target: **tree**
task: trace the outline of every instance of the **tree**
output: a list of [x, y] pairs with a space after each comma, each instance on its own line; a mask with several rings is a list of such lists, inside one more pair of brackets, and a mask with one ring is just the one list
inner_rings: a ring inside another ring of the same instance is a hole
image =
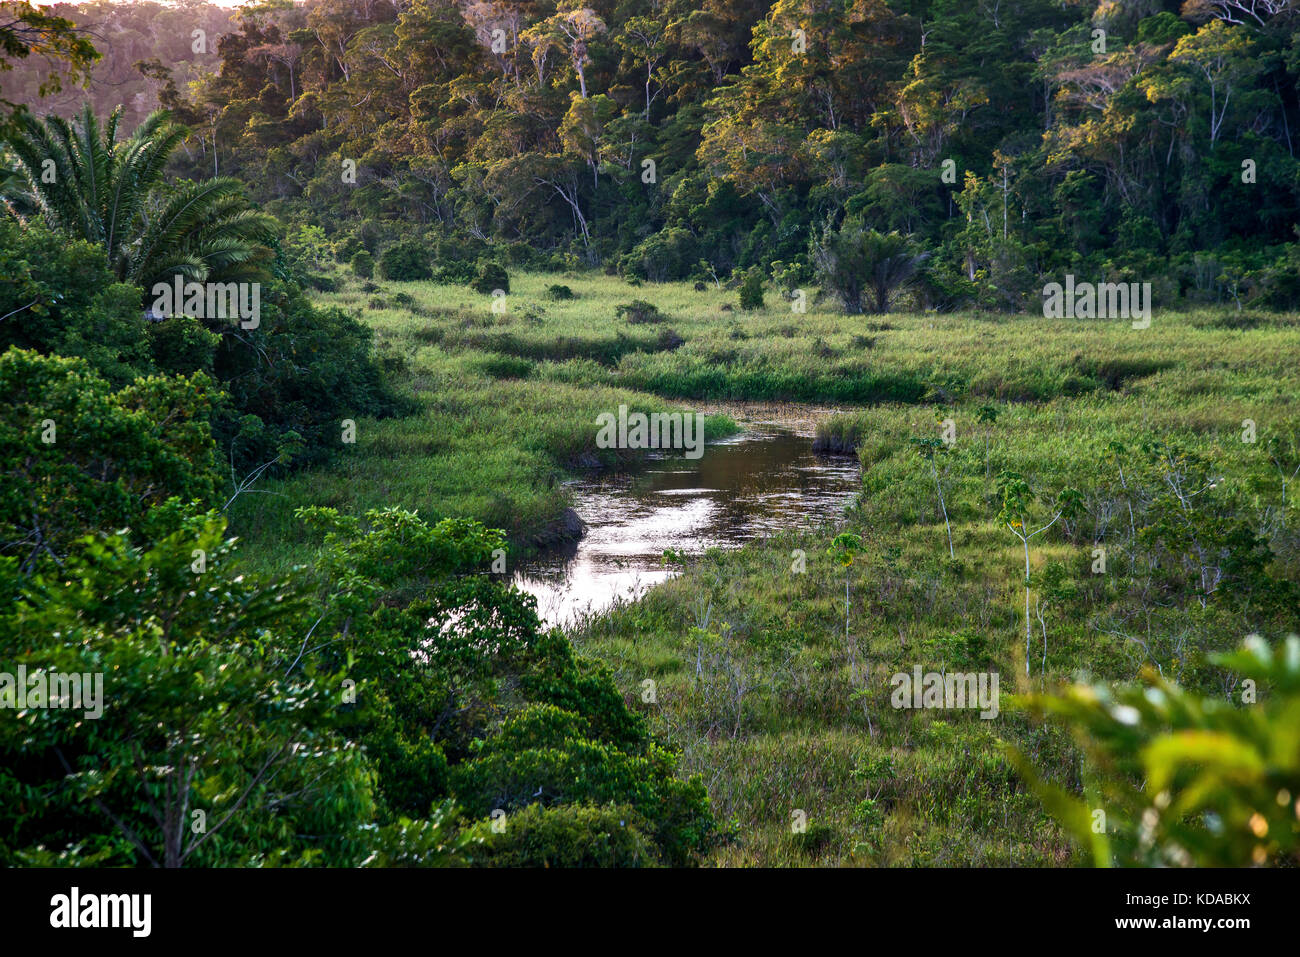
[[863, 544], [859, 537], [850, 533], [841, 533], [834, 538], [827, 550], [827, 556], [837, 564], [845, 568], [845, 628], [846, 648], [850, 662], [852, 679], [855, 686], [857, 681], [856, 666], [856, 656], [853, 650], [854, 646], [849, 633], [850, 615], [850, 584], [849, 569], [857, 556], [863, 553]]
[[943, 496], [942, 486], [937, 468], [937, 457], [947, 451], [947, 445], [942, 439], [930, 436], [922, 438], [914, 437], [910, 440], [920, 456], [930, 463], [936, 486], [937, 498], [944, 518], [950, 550], [950, 558], [955, 560], [955, 553], [950, 525]]
[[362, 860], [374, 811], [372, 785], [361, 750], [331, 729], [347, 712], [344, 675], [321, 673], [309, 667], [286, 673], [282, 659], [299, 639], [304, 598], [292, 585], [263, 583], [230, 568], [224, 520], [210, 514], [193, 517], [151, 546], [134, 546], [122, 535], [87, 538], [50, 577], [39, 575], [6, 601], [6, 627], [0, 628], [0, 655], [34, 673], [99, 676], [99, 709], [31, 708], [0, 724], [0, 792], [6, 795], [0, 856], [6, 863], [169, 867], [308, 864], [352, 865]]
[[1147, 509], [1147, 524], [1137, 532], [1139, 541], [1151, 550], [1153, 577], [1168, 595], [1193, 596], [1202, 611], [1213, 603], [1238, 608], [1252, 615], [1266, 615], [1292, 602], [1293, 586], [1287, 579], [1269, 573], [1274, 557], [1269, 544], [1243, 515], [1239, 487], [1227, 480], [1219, 463], [1176, 442], [1149, 442], [1142, 446], [1158, 488]]
[[1030, 651], [1032, 640], [1032, 622], [1030, 616], [1030, 596], [1031, 576], [1029, 542], [1052, 527], [1067, 509], [1076, 506], [1079, 494], [1070, 488], [1062, 491], [1056, 513], [1050, 521], [1031, 532], [1028, 527], [1029, 515], [1035, 496], [1029, 485], [1020, 473], [1005, 471], [999, 475], [998, 496], [1003, 502], [998, 518], [1022, 543], [1024, 549], [1025, 567], [1024, 579], [1025, 595], [1026, 677], [1030, 675]]
[[357, 251], [351, 258], [350, 263], [353, 274], [359, 278], [366, 279], [372, 278], [374, 273], [374, 259], [370, 252], [363, 249]]
[[742, 309], [749, 311], [763, 308], [764, 303], [763, 286], [764, 279], [762, 267], [753, 267], [746, 273], [739, 290], [740, 305]]
[[570, 829], [538, 847], [515, 846], [510, 859], [539, 867], [544, 861], [579, 856], [601, 820], [584, 820], [577, 806], [619, 804], [635, 808], [655, 862], [686, 866], [711, 844], [713, 825], [702, 783], [675, 777], [676, 757], [650, 740], [643, 718], [628, 709], [608, 670], [576, 655], [560, 632], [542, 633], [533, 598], [488, 574], [495, 551], [505, 546], [503, 533], [464, 518], [427, 523], [413, 512], [395, 508], [372, 510], [360, 518], [312, 507], [297, 514], [326, 535], [313, 573], [315, 626], [289, 670], [309, 661], [322, 671], [343, 669], [368, 687], [373, 708], [349, 727], [374, 760], [380, 798], [391, 813], [421, 814], [433, 803], [450, 799], [480, 821], [496, 810], [514, 816], [570, 807]]
[[1219, 139], [1234, 94], [1249, 86], [1253, 80], [1264, 68], [1264, 64], [1253, 55], [1253, 43], [1245, 27], [1216, 19], [1205, 25], [1195, 33], [1179, 40], [1169, 58], [1171, 62], [1185, 64], [1204, 77], [1210, 96], [1208, 112], [1209, 141], [1212, 145]]
[[652, 95], [651, 90], [656, 68], [667, 52], [666, 38], [667, 26], [664, 20], [658, 17], [635, 16], [628, 19], [614, 41], [634, 62], [644, 66], [644, 117], [649, 120], [652, 102], [662, 90], [662, 86]]
[[392, 245], [385, 249], [380, 256], [378, 264], [379, 274], [386, 279], [398, 281], [410, 281], [432, 278], [431, 256], [427, 248], [417, 241], [404, 241]]
[[1282, 525], [1287, 524], [1287, 487], [1300, 473], [1300, 432], [1284, 436], [1271, 436], [1266, 444], [1266, 449], [1269, 459], [1278, 474], [1280, 482], [1280, 509]]
[[116, 279], [146, 288], [177, 273], [192, 281], [238, 278], [258, 270], [258, 263], [271, 256], [266, 244], [275, 236], [278, 228], [273, 218], [249, 209], [238, 180], [216, 179], [169, 188], [165, 184], [167, 162], [190, 131], [169, 121], [166, 111], [155, 111], [126, 141], [117, 141], [121, 111], [116, 109], [102, 128], [92, 108], [87, 104], [75, 125], [53, 115], [42, 121], [25, 114], [10, 143], [45, 220], [53, 229], [104, 247]]
[[996, 406], [984, 405], [977, 410], [976, 420], [985, 426], [984, 435], [984, 453], [986, 481], [989, 475], [989, 441], [992, 428], [995, 424], [1000, 412]]
[[521, 38], [536, 43], [540, 49], [556, 47], [562, 50], [578, 78], [581, 98], [585, 99], [588, 95], [586, 71], [591, 62], [589, 46], [592, 41], [607, 32], [606, 24], [594, 10], [583, 5], [583, 0], [561, 0], [557, 13], [521, 34]]
[[150, 358], [150, 324], [141, 321], [139, 289], [116, 282], [107, 265], [102, 248], [80, 240], [70, 240], [37, 222], [24, 227], [18, 221], [0, 219], [0, 326], [0, 353], [10, 346], [51, 354], [85, 358], [94, 371], [118, 387], [154, 370]]
[[[101, 56], [87, 38], [69, 19], [49, 13], [25, 0], [3, 0], [0, 4], [0, 72], [13, 70], [13, 60], [23, 60], [35, 54], [52, 67], [38, 88], [41, 96], [59, 91], [64, 76], [75, 83], [88, 81], [90, 68]], [[9, 117], [0, 118], [0, 136], [7, 132]], [[0, 106], [13, 109], [17, 104], [0, 97]]]
[[837, 231], [827, 226], [819, 239], [813, 242], [812, 257], [823, 286], [838, 298], [848, 314], [860, 314], [869, 291], [875, 312], [884, 314], [917, 275], [929, 254], [917, 250], [909, 239], [896, 232], [884, 234], [866, 227], [860, 217], [847, 217]]

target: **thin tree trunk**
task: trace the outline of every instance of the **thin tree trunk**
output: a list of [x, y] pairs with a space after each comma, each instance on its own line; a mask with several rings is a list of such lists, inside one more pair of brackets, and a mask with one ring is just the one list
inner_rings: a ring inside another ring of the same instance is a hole
[[949, 521], [942, 493], [941, 485], [937, 471], [937, 466], [933, 457], [931, 457], [932, 469], [936, 482], [938, 497], [945, 523], [950, 549], [950, 558], [955, 559], [955, 554]]
[[1030, 652], [1032, 640], [1032, 628], [1030, 616], [1030, 561], [1027, 535], [1022, 537], [1025, 553], [1025, 610], [1026, 632], [1026, 677], [1030, 677]]

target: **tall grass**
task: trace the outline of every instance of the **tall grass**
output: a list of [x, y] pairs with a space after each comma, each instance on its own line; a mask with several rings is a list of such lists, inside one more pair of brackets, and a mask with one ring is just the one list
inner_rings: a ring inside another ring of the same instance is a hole
[[[708, 551], [643, 598], [581, 622], [574, 640], [611, 666], [627, 697], [704, 780], [731, 839], [714, 856], [719, 865], [1061, 865], [1079, 858], [1012, 771], [1001, 745], [1012, 741], [1067, 787], [1080, 787], [1072, 750], [1060, 734], [1033, 726], [1006, 702], [996, 721], [982, 721], [972, 711], [898, 710], [890, 703], [890, 675], [913, 669], [998, 671], [1006, 694], [1051, 686], [1083, 669], [1100, 678], [1130, 678], [1152, 659], [1143, 641], [1180, 643], [1186, 669], [1196, 674], [1198, 647], [1239, 636], [1247, 618], [1223, 611], [1151, 608], [1152, 636], [1125, 618], [1139, 602], [1125, 495], [1107, 447], [1175, 440], [1213, 459], [1225, 483], [1241, 490], [1246, 517], [1271, 538], [1276, 577], [1300, 578], [1299, 516], [1281, 514], [1266, 448], [1267, 437], [1300, 432], [1300, 326], [1294, 317], [1242, 317], [1228, 313], [1157, 314], [1146, 331], [1124, 322], [929, 314], [847, 318], [817, 304], [801, 315], [771, 295], [767, 309], [740, 312], [734, 292], [675, 283], [634, 288], [610, 276], [565, 276], [577, 298], [555, 301], [546, 294], [556, 276], [513, 275], [504, 315], [466, 289], [429, 283], [387, 284], [368, 294], [352, 283], [324, 299], [360, 312], [423, 409], [407, 421], [359, 424], [357, 444], [336, 469], [293, 477], [235, 503], [236, 528], [255, 541], [260, 564], [273, 568], [307, 557], [289, 514], [296, 504], [328, 504], [351, 510], [386, 504], [478, 517], [525, 543], [564, 512], [563, 477], [597, 459], [618, 467], [630, 461], [594, 447], [594, 416], [623, 402], [646, 410], [669, 402], [800, 401], [843, 410], [819, 423], [819, 442], [860, 456], [863, 492], [838, 526], [790, 531], [732, 552]], [[1085, 495], [1085, 515], [1036, 542], [1031, 555], [1036, 617], [1030, 677], [1025, 677], [1023, 552], [997, 517], [996, 475], [1014, 470], [1047, 496], [1070, 485]], [[940, 417], [953, 420], [957, 442], [936, 461], [957, 557], [950, 560], [932, 473], [911, 439], [937, 436]], [[843, 530], [860, 536], [867, 551], [846, 570], [825, 557], [831, 538]], [[634, 299], [651, 300], [666, 318], [655, 324], [629, 324], [616, 307]], [[1107, 574], [1092, 574], [1097, 545], [1110, 549]], [[1240, 440], [1246, 419], [1257, 423], [1259, 442]], [[647, 678], [658, 687], [653, 704], [642, 699]], [[845, 631], [846, 575], [853, 601]], [[995, 422], [981, 421], [983, 406], [995, 407]]]

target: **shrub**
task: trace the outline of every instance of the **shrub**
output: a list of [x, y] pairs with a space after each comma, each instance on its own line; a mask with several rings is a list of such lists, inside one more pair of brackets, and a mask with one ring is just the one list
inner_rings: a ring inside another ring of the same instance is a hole
[[442, 284], [455, 285], [462, 285], [471, 283], [475, 275], [475, 264], [471, 262], [454, 262], [437, 265], [434, 271], [434, 281]]
[[484, 740], [476, 756], [452, 768], [452, 790], [469, 813], [484, 817], [496, 809], [521, 811], [535, 801], [539, 788], [547, 803], [631, 805], [645, 819], [654, 822], [652, 836], [665, 863], [677, 866], [690, 864], [710, 844], [712, 824], [706, 792], [697, 778], [685, 783], [674, 776], [675, 757], [651, 742], [634, 755], [611, 743], [594, 739], [592, 723], [585, 718], [552, 705], [533, 704], [505, 721], [499, 733]]
[[747, 271], [739, 289], [740, 303], [741, 308], [748, 311], [760, 309], [764, 307], [763, 276], [761, 268], [753, 267]]
[[333, 277], [323, 274], [317, 274], [311, 273], [304, 276], [304, 283], [311, 288], [323, 292], [334, 292], [338, 290], [338, 283]]
[[0, 554], [13, 554], [30, 569], [49, 558], [60, 559], [74, 540], [95, 530], [129, 528], [141, 534], [163, 519], [165, 501], [172, 496], [206, 505], [215, 504], [218, 471], [208, 419], [212, 393], [210, 381], [200, 373], [191, 378], [153, 376], [142, 378], [116, 391], [82, 359], [42, 355], [13, 347], [0, 356], [0, 400], [6, 412], [0, 432], [0, 464], [6, 477], [0, 493]]
[[509, 277], [505, 268], [498, 263], [491, 261], [480, 263], [471, 287], [477, 292], [484, 295], [490, 295], [497, 290], [509, 293]]
[[211, 375], [213, 371], [215, 353], [221, 341], [221, 336], [188, 317], [176, 316], [157, 322], [145, 323], [145, 331], [152, 354], [154, 365], [164, 373], [185, 375], [198, 371]]
[[36, 223], [25, 230], [16, 221], [0, 219], [0, 317], [0, 352], [12, 345], [43, 353], [83, 357], [99, 373], [118, 386], [150, 371], [147, 339], [149, 323], [141, 321], [140, 290], [115, 282], [102, 248], [81, 240], [69, 239]]
[[916, 277], [928, 255], [915, 248], [909, 239], [895, 232], [886, 234], [867, 228], [859, 217], [848, 217], [837, 231], [827, 228], [813, 246], [813, 258], [823, 287], [839, 299], [848, 314], [861, 314], [867, 301], [877, 313], [886, 312], [897, 297]]
[[317, 463], [340, 449], [338, 423], [343, 417], [386, 417], [410, 411], [412, 402], [397, 395], [382, 375], [373, 354], [371, 330], [336, 307], [317, 308], [292, 286], [263, 284], [261, 324], [241, 337], [222, 336], [213, 362], [214, 373], [230, 396], [230, 408], [221, 410], [213, 429], [241, 475], [285, 453], [286, 445], [304, 443], [297, 451], [296, 464]]
[[565, 300], [571, 300], [576, 298], [570, 287], [566, 285], [555, 284], [548, 287], [548, 295], [550, 299], [558, 301]]
[[807, 826], [806, 830], [792, 833], [792, 841], [799, 850], [810, 855], [816, 855], [825, 850], [837, 840], [837, 834], [833, 827], [824, 823], [815, 823]]
[[667, 317], [662, 314], [654, 304], [639, 299], [632, 302], [619, 305], [616, 309], [616, 316], [621, 319], [625, 317], [629, 324], [649, 324], [663, 322]]
[[[174, 517], [173, 530], [142, 545], [123, 533], [87, 537], [74, 545], [58, 575], [43, 576], [0, 613], [0, 660], [35, 670], [107, 673], [112, 701], [97, 720], [85, 720], [78, 709], [41, 709], [7, 714], [0, 724], [0, 761], [5, 795], [32, 795], [21, 810], [11, 798], [4, 802], [5, 840], [0, 843], [0, 864], [209, 867], [278, 863], [353, 866], [365, 856], [365, 836], [375, 818], [372, 778], [363, 752], [334, 730], [339, 723], [336, 689], [342, 674], [307, 668], [284, 670], [307, 597], [293, 580], [266, 580], [243, 574], [222, 518], [213, 514]], [[236, 795], [238, 814], [210, 814], [202, 834], [185, 827], [176, 840], [158, 821], [186, 821], [191, 808], [208, 806], [214, 795]], [[151, 415], [132, 431], [152, 445], [158, 420]], [[156, 380], [147, 380], [165, 416], [171, 404]], [[80, 392], [75, 399], [86, 414], [107, 411]], [[191, 567], [196, 554], [206, 556], [201, 577]]]
[[656, 347], [658, 351], [672, 351], [682, 346], [685, 342], [684, 338], [675, 331], [666, 327], [659, 332], [656, 342]]
[[394, 244], [385, 250], [379, 260], [379, 272], [382, 278], [398, 281], [412, 281], [432, 278], [432, 270], [428, 250], [421, 244], [411, 240]]
[[596, 807], [578, 805], [547, 808], [539, 805], [531, 805], [509, 817], [507, 827], [498, 833], [483, 825], [479, 828], [484, 844], [474, 856], [474, 864], [496, 867], [652, 867], [659, 862], [657, 850], [646, 834], [647, 826], [640, 814], [627, 805]]
[[367, 251], [363, 249], [357, 252], [352, 256], [351, 263], [351, 268], [354, 275], [359, 278], [366, 279], [371, 279], [374, 274], [374, 269], [375, 265], [373, 256]]
[[647, 238], [620, 260], [620, 271], [624, 277], [660, 282], [686, 279], [699, 261], [698, 241], [689, 230], [679, 227], [669, 227]]

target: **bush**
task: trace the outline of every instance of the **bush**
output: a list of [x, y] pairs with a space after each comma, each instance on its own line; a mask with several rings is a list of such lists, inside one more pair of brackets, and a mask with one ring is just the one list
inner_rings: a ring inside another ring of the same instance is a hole
[[230, 404], [218, 414], [213, 430], [241, 475], [273, 458], [283, 458], [288, 445], [297, 446], [295, 463], [303, 465], [322, 461], [340, 449], [339, 421], [346, 417], [372, 416], [380, 418], [407, 413], [413, 406], [412, 401], [398, 396], [383, 377], [374, 358], [371, 330], [336, 307], [317, 308], [292, 286], [263, 284], [261, 324], [241, 337], [222, 336], [213, 361], [214, 373], [230, 396]]
[[548, 286], [548, 295], [550, 299], [558, 301], [565, 300], [571, 300], [576, 298], [571, 288], [566, 285], [559, 285], [557, 284]]
[[668, 328], [661, 329], [656, 340], [656, 347], [658, 351], [672, 351], [682, 346], [685, 342], [684, 338], [674, 330]]
[[741, 308], [748, 311], [761, 309], [764, 305], [763, 282], [764, 278], [760, 267], [753, 267], [747, 271], [739, 290]]
[[141, 290], [115, 281], [102, 248], [80, 240], [70, 240], [37, 224], [24, 230], [16, 221], [0, 219], [0, 317], [0, 352], [11, 345], [50, 354], [84, 357], [96, 371], [118, 386], [150, 371], [147, 336], [150, 324], [141, 320]]
[[385, 250], [379, 260], [379, 272], [382, 278], [398, 281], [412, 281], [432, 278], [432, 270], [428, 251], [422, 244], [412, 241], [406, 241], [392, 245]]
[[626, 317], [629, 324], [652, 324], [664, 321], [667, 317], [662, 314], [654, 304], [639, 299], [632, 302], [619, 305], [616, 309], [616, 315], [619, 319]]
[[155, 366], [164, 373], [186, 375], [199, 371], [212, 375], [215, 354], [222, 337], [189, 317], [177, 316], [158, 322], [145, 323], [145, 330]]
[[509, 813], [535, 803], [539, 788], [548, 804], [629, 805], [653, 825], [651, 835], [663, 862], [674, 866], [691, 865], [711, 841], [712, 824], [707, 795], [700, 780], [682, 781], [674, 775], [675, 757], [652, 742], [641, 746], [635, 754], [623, 751], [613, 742], [597, 740], [593, 720], [549, 704], [532, 704], [505, 721], [499, 733], [484, 740], [475, 757], [452, 768], [452, 791], [470, 814], [486, 816], [499, 807]]
[[487, 826], [479, 826], [484, 844], [474, 856], [474, 864], [496, 867], [643, 867], [658, 864], [658, 854], [653, 843], [646, 835], [647, 826], [639, 813], [625, 805], [594, 807], [577, 805], [548, 808], [531, 804], [525, 809], [506, 818], [506, 827], [497, 834]]
[[477, 292], [484, 295], [491, 295], [497, 290], [509, 293], [509, 277], [505, 268], [498, 263], [491, 261], [480, 263], [471, 287]]
[[304, 284], [317, 291], [328, 292], [334, 292], [338, 290], [339, 284], [333, 277], [323, 274], [307, 274], [304, 278]]
[[373, 277], [375, 264], [373, 256], [367, 251], [363, 249], [357, 252], [352, 256], [351, 263], [351, 268], [354, 275], [359, 278], [366, 279], [370, 279]]
[[42, 355], [13, 347], [0, 356], [0, 400], [6, 412], [0, 432], [0, 465], [6, 477], [0, 492], [0, 555], [13, 554], [30, 570], [48, 558], [59, 560], [74, 540], [96, 530], [129, 528], [144, 535], [165, 519], [166, 500], [173, 496], [207, 506], [216, 503], [218, 469], [208, 419], [213, 390], [209, 379], [199, 373], [191, 378], [150, 376], [116, 390], [82, 359]]
[[678, 227], [669, 227], [647, 238], [620, 261], [620, 272], [625, 277], [660, 282], [686, 279], [694, 270], [699, 259], [699, 243], [689, 230]]
[[444, 263], [440, 262], [434, 271], [434, 280], [439, 283], [453, 285], [470, 284], [474, 279], [477, 266], [472, 262], [457, 261]]

